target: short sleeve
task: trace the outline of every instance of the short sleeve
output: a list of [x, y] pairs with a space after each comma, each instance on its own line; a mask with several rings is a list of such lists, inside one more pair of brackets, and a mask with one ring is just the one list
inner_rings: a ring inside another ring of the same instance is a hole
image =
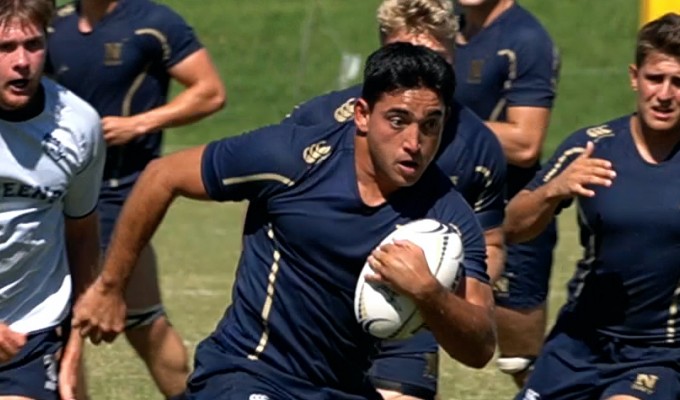
[[512, 49], [504, 49], [499, 51], [499, 55], [508, 57], [509, 66], [509, 80], [510, 84], [505, 90], [505, 97], [508, 101], [508, 106], [527, 106], [551, 108], [556, 95], [556, 88], [559, 75], [560, 63], [559, 52], [546, 33], [533, 31], [522, 31], [517, 33], [516, 44]]
[[148, 14], [148, 26], [137, 28], [136, 34], [145, 37], [144, 45], [149, 47], [150, 53], [157, 55], [161, 64], [167, 69], [171, 68], [202, 47], [193, 30], [180, 15], [165, 5], [154, 5], [154, 10]]
[[473, 211], [460, 194], [456, 190], [451, 190], [445, 198], [446, 204], [442, 216], [440, 217], [442, 222], [447, 222], [455, 226], [459, 231], [462, 241], [464, 252], [463, 271], [465, 276], [474, 278], [484, 283], [489, 284], [489, 277], [487, 273], [486, 258], [486, 249], [482, 229]]
[[[504, 218], [506, 179], [506, 160], [500, 144], [494, 134], [490, 132], [481, 131], [476, 133], [484, 139], [480, 145], [479, 156], [475, 161], [475, 165], [474, 172], [477, 183], [475, 187], [479, 188], [476, 195], [473, 207], [476, 215], [483, 229], [487, 230], [498, 227], [502, 224]], [[489, 130], [484, 125], [480, 128], [483, 130]]]
[[97, 206], [101, 184], [106, 154], [106, 148], [101, 129], [101, 124], [98, 117], [93, 117], [91, 125], [85, 129], [90, 130], [83, 135], [80, 140], [79, 146], [82, 152], [82, 165], [80, 169], [75, 175], [70, 183], [66, 194], [64, 198], [64, 214], [70, 218], [81, 218], [86, 216], [93, 212]]
[[235, 201], [265, 199], [295, 185], [297, 179], [304, 170], [301, 164], [302, 156], [294, 154], [294, 141], [295, 127], [290, 125], [273, 125], [237, 136], [215, 141], [207, 145], [202, 156], [202, 180], [207, 193], [215, 201]]

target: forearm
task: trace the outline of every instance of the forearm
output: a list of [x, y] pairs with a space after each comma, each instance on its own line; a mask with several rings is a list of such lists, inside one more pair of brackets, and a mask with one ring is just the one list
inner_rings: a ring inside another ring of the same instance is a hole
[[504, 225], [505, 236], [508, 243], [517, 243], [531, 240], [544, 231], [554, 216], [556, 209], [564, 198], [552, 194], [551, 184], [549, 183], [533, 191], [525, 190], [520, 191], [510, 202], [506, 209], [506, 214]]
[[487, 260], [487, 272], [489, 276], [490, 281], [492, 284], [498, 280], [503, 272], [505, 260], [505, 250], [503, 244], [486, 244]]
[[225, 100], [224, 93], [220, 86], [211, 87], [206, 84], [200, 84], [193, 87], [189, 87], [176, 96], [173, 100], [164, 105], [135, 116], [140, 124], [140, 130], [145, 134], [156, 132], [162, 129], [186, 125], [197, 121], [217, 111], [223, 107]]
[[125, 204], [116, 225], [100, 278], [103, 284], [107, 287], [123, 290], [143, 248], [148, 244], [176, 195], [172, 189], [163, 183], [164, 171], [158, 165], [159, 161], [155, 161], [149, 164], [138, 180]]
[[451, 291], [439, 285], [439, 289], [432, 291], [430, 295], [415, 300], [421, 314], [427, 326], [431, 330], [437, 341], [451, 357], [470, 367], [477, 368], [483, 368], [492, 357], [496, 346], [495, 329], [491, 311], [487, 308], [470, 303], [455, 294]]

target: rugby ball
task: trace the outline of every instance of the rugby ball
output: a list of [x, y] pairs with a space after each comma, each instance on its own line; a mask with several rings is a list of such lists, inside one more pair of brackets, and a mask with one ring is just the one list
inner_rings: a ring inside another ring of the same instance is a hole
[[[367, 261], [361, 271], [355, 290], [354, 305], [355, 315], [363, 330], [380, 339], [404, 339], [413, 335], [423, 328], [424, 323], [417, 308], [411, 299], [398, 293], [386, 285], [366, 282], [364, 277], [373, 271]], [[423, 251], [430, 270], [437, 280], [444, 286], [456, 290], [462, 270], [460, 266], [464, 256], [462, 241], [459, 230], [453, 224], [444, 224], [432, 219], [422, 219], [400, 226], [383, 240], [378, 247], [396, 240], [408, 240], [420, 247]]]

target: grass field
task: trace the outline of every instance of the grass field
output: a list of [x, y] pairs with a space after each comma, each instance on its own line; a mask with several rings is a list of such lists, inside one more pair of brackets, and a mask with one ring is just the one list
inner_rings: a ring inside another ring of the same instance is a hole
[[[170, 151], [278, 121], [297, 103], [322, 92], [337, 88], [342, 54], [358, 54], [363, 58], [378, 45], [374, 15], [378, 0], [261, 0], [250, 2], [231, 0], [169, 1], [193, 26], [210, 51], [228, 87], [229, 105], [224, 111], [196, 125], [171, 131], [167, 136], [166, 150]], [[633, 105], [627, 81], [626, 67], [632, 58], [637, 19], [637, 3], [630, 0], [609, 0], [605, 1], [575, 0], [564, 1], [526, 0], [521, 3], [536, 13], [550, 31], [561, 50], [563, 61], [559, 93], [545, 153], [550, 153], [565, 135], [583, 125], [598, 123], [631, 110]], [[154, 240], [160, 260], [164, 297], [171, 319], [191, 349], [212, 330], [228, 303], [240, 244], [239, 236], [243, 204], [213, 204], [179, 201], [172, 209]], [[92, 399], [161, 399], [144, 369], [122, 338], [113, 345], [90, 349], [88, 360]], [[441, 374], [442, 399], [480, 400], [512, 398], [514, 390], [508, 378], [490, 366], [480, 371], [470, 371], [444, 358]], [[573, 213], [567, 212], [562, 217], [550, 300], [552, 315], [564, 299], [563, 285], [579, 255]]]

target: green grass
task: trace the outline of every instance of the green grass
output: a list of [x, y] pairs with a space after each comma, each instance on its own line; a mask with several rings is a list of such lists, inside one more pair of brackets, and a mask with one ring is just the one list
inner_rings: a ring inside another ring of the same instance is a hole
[[[167, 136], [168, 151], [230, 135], [278, 121], [296, 104], [314, 95], [336, 88], [342, 52], [355, 53], [364, 57], [377, 47], [377, 29], [373, 19], [377, 0], [300, 0], [270, 1], [204, 0], [200, 1], [168, 0], [169, 4], [191, 23], [210, 52], [228, 88], [229, 104], [222, 112], [195, 125], [171, 131]], [[633, 100], [627, 81], [626, 68], [633, 55], [634, 36], [637, 26], [637, 4], [629, 0], [590, 1], [586, 0], [556, 1], [526, 0], [521, 3], [536, 13], [553, 36], [563, 54], [562, 77], [545, 153], [549, 155], [565, 135], [584, 125], [598, 123], [632, 110]], [[179, 201], [171, 210], [154, 240], [161, 264], [161, 281], [166, 306], [173, 322], [192, 351], [198, 341], [210, 333], [230, 301], [230, 291], [240, 247], [240, 226], [243, 214], [243, 204], [215, 204]], [[88, 360], [92, 399], [160, 399], [140, 360], [135, 358], [123, 338], [113, 345], [90, 349]], [[444, 357], [441, 374], [442, 399], [510, 399], [515, 391], [509, 380], [492, 366], [480, 371], [469, 370]], [[571, 273], [579, 253], [573, 212], [566, 212], [561, 218], [560, 241], [555, 260], [550, 301], [552, 316], [564, 299], [564, 282]]]

